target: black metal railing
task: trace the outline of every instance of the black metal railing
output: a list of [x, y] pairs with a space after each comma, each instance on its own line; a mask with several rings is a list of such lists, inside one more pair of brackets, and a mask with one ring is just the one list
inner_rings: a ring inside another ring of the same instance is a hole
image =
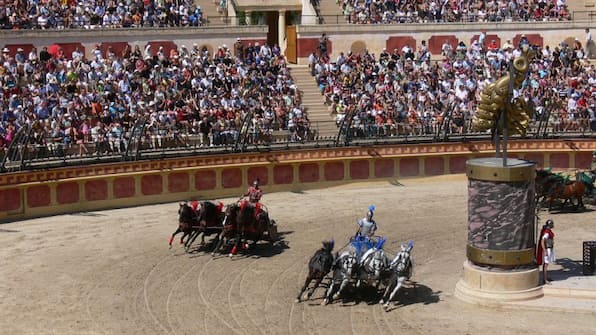
[[[333, 136], [320, 136], [314, 129], [306, 129], [304, 134], [297, 136], [288, 130], [262, 131], [252, 126], [251, 116], [247, 114], [240, 129], [231, 129], [210, 137], [206, 141], [198, 134], [183, 132], [176, 132], [158, 138], [148, 130], [147, 123], [144, 119], [137, 120], [132, 128], [119, 139], [108, 138], [102, 143], [91, 143], [75, 144], [53, 143], [41, 144], [33, 141], [32, 128], [26, 125], [21, 128], [8, 148], [0, 149], [0, 171], [5, 172], [23, 171], [68, 166], [76, 166], [100, 163], [161, 159], [171, 157], [206, 155], [218, 155], [226, 153], [276, 151], [293, 149], [326, 148], [369, 145], [391, 145], [402, 144], [492, 140], [490, 132], [476, 132], [471, 129], [470, 118], [463, 119], [463, 125], [452, 118], [448, 110], [442, 119], [423, 119], [414, 124], [406, 121], [393, 124], [381, 124], [360, 120], [354, 121], [355, 115], [347, 115], [338, 125], [338, 133]], [[554, 107], [546, 109], [532, 124], [526, 136], [512, 136], [510, 140], [531, 139], [549, 139], [556, 138], [567, 139], [596, 138], [596, 120], [590, 124], [566, 129], [547, 121]], [[82, 155], [79, 145], [85, 145], [87, 149]]]

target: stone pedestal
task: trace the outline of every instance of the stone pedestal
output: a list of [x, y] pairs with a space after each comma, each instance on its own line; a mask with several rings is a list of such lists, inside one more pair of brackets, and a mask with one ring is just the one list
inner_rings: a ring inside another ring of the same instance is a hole
[[455, 296], [460, 299], [467, 302], [481, 305], [492, 306], [507, 302], [528, 300], [540, 298], [544, 295], [542, 287], [538, 285], [539, 281], [539, 270], [537, 267], [525, 269], [505, 270], [497, 268], [492, 268], [480, 267], [469, 261], [465, 261], [463, 267], [463, 272], [462, 277], [456, 285], [455, 292]]
[[455, 295], [462, 300], [488, 305], [506, 301], [524, 300], [542, 297], [542, 290], [539, 286], [539, 271], [534, 259], [535, 244], [534, 240], [535, 230], [534, 218], [535, 212], [534, 189], [535, 163], [517, 159], [509, 159], [507, 166], [503, 166], [502, 158], [482, 158], [469, 160], [466, 167], [468, 179], [468, 231], [467, 260], [464, 264], [462, 277], [456, 287]]

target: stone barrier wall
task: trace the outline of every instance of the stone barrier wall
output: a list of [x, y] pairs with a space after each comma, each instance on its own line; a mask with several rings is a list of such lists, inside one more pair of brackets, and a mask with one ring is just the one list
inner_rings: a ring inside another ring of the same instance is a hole
[[[587, 20], [558, 22], [526, 22], [415, 24], [373, 25], [357, 25], [351, 24], [299, 25], [296, 30], [297, 34], [296, 51], [298, 64], [307, 64], [309, 54], [318, 47], [318, 39], [324, 31], [329, 38], [328, 51], [332, 59], [336, 59], [340, 51], [350, 51], [359, 52], [365, 49], [377, 55], [385, 48], [390, 52], [397, 48], [401, 54], [401, 48], [407, 44], [417, 50], [421, 45], [422, 41], [426, 41], [428, 47], [435, 59], [439, 59], [442, 44], [446, 41], [455, 44], [461, 40], [469, 47], [484, 29], [487, 35], [486, 44], [494, 38], [499, 47], [509, 39], [516, 46], [524, 33], [532, 44], [554, 47], [564, 41], [571, 45], [576, 37], [583, 43], [585, 39], [585, 28], [594, 28], [594, 22]], [[230, 49], [239, 37], [245, 44], [258, 42], [263, 45], [267, 40], [269, 26], [208, 26], [196, 28], [148, 28], [47, 31], [32, 30], [0, 31], [0, 48], [8, 47], [13, 55], [20, 46], [28, 53], [34, 45], [40, 51], [43, 46], [49, 46], [56, 43], [63, 47], [66, 57], [70, 57], [76, 46], [90, 58], [95, 45], [99, 44], [104, 53], [110, 45], [117, 54], [128, 44], [132, 48], [137, 45], [143, 50], [146, 45], [151, 45], [154, 53], [160, 45], [168, 54], [170, 49], [184, 45], [190, 49], [195, 43], [200, 47], [205, 47], [212, 52], [225, 43]]]
[[[170, 202], [193, 198], [208, 199], [241, 196], [251, 181], [258, 177], [267, 194], [283, 191], [296, 191], [334, 186], [349, 183], [373, 180], [395, 180], [405, 178], [465, 173], [465, 161], [471, 158], [494, 157], [494, 146], [489, 142], [471, 142], [465, 143], [413, 144], [376, 147], [354, 147], [255, 153], [241, 153], [216, 156], [205, 156], [152, 161], [145, 161], [83, 166], [40, 171], [0, 174], [0, 221], [4, 222], [49, 215]], [[552, 167], [556, 169], [589, 169], [592, 161], [592, 152], [596, 150], [596, 143], [592, 140], [530, 140], [509, 142], [509, 157], [535, 161], [538, 167]]]

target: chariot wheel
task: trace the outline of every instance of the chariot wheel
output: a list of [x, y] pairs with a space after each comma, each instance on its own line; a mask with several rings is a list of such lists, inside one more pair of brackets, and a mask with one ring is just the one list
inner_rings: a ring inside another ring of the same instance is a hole
[[271, 220], [268, 231], [269, 242], [272, 243], [276, 242], [277, 241], [279, 237], [278, 235], [277, 226], [275, 220]]

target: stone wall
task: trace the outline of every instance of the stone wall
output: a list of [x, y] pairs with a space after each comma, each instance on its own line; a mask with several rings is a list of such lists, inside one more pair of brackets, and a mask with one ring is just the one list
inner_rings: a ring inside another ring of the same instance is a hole
[[[332, 58], [336, 58], [341, 51], [368, 49], [372, 53], [379, 54], [385, 47], [389, 52], [396, 48], [401, 49], [406, 44], [418, 48], [425, 39], [436, 59], [439, 55], [441, 45], [446, 41], [453, 43], [463, 40], [468, 46], [484, 29], [487, 33], [487, 43], [494, 38], [500, 46], [509, 38], [515, 44], [524, 33], [532, 43], [543, 46], [548, 45], [553, 47], [563, 41], [571, 42], [576, 37], [583, 43], [586, 28], [596, 29], [596, 25], [590, 21], [572, 21], [574, 22], [500, 23], [433, 24], [362, 25], [343, 24], [339, 25], [301, 25], [297, 27], [297, 52], [299, 64], [306, 64], [308, 56], [318, 45], [318, 39], [324, 31], [329, 39], [329, 52]], [[112, 44], [121, 46], [127, 44], [133, 47], [138, 44], [142, 50], [148, 43], [156, 48], [160, 45], [174, 47], [184, 45], [191, 48], [194, 43], [215, 51], [219, 45], [225, 44], [231, 48], [236, 40], [266, 42], [269, 26], [209, 26], [196, 28], [155, 28], [88, 30], [46, 31], [0, 31], [0, 47], [8, 46], [13, 54], [17, 47], [22, 47], [27, 52], [33, 46], [39, 48], [57, 43], [62, 45], [68, 57], [76, 46], [82, 47], [89, 58], [96, 43], [105, 46]]]
[[[464, 173], [468, 158], [494, 157], [494, 146], [489, 142], [453, 143], [418, 144], [371, 147], [330, 148], [315, 150], [295, 150], [279, 152], [230, 154], [218, 156], [203, 156], [151, 161], [128, 162], [54, 169], [50, 170], [0, 174], [0, 221], [12, 221], [49, 215], [169, 202], [173, 202], [194, 197], [198, 199], [213, 199], [225, 197], [235, 197], [243, 194], [252, 180], [258, 177], [267, 193], [313, 189], [371, 180], [395, 180], [405, 178]], [[535, 161], [538, 167], [552, 167], [556, 169], [589, 169], [592, 159], [592, 153], [596, 148], [596, 142], [589, 139], [572, 141], [544, 140], [510, 141], [509, 146], [509, 157]]]

